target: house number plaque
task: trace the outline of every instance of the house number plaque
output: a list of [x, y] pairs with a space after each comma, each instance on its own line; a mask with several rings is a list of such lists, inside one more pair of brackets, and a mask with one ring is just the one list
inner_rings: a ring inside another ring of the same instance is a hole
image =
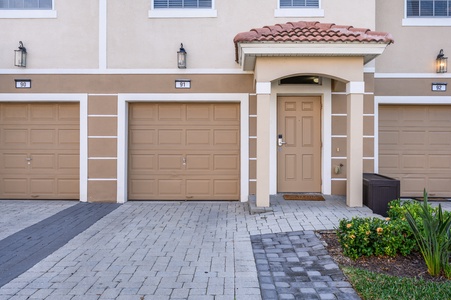
[[175, 80], [175, 87], [178, 89], [190, 89], [191, 87], [191, 80], [181, 79], [177, 79], [179, 80]]
[[432, 83], [432, 91], [439, 92], [443, 92], [447, 90], [447, 83]]
[[26, 88], [31, 88], [31, 80], [29, 79], [16, 79], [15, 82], [15, 87], [19, 89]]

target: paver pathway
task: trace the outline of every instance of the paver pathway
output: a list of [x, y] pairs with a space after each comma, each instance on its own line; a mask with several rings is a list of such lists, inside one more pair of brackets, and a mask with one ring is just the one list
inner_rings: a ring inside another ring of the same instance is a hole
[[[119, 206], [93, 224], [83, 221], [76, 224], [86, 226], [79, 233], [35, 265], [0, 288], [0, 300], [32, 300], [43, 299], [98, 300], [102, 299], [115, 300], [250, 300], [271, 299], [265, 282], [259, 282], [259, 278], [268, 278], [257, 272], [261, 257], [256, 264], [251, 239], [273, 233], [278, 238], [288, 234], [310, 233], [314, 230], [333, 229], [341, 218], [350, 218], [354, 216], [374, 216], [368, 208], [350, 208], [345, 206], [344, 199], [329, 197], [323, 202], [287, 201], [276, 197], [271, 200], [272, 210], [261, 214], [250, 214], [248, 204], [236, 202], [128, 202]], [[299, 290], [283, 289], [275, 275], [274, 284], [280, 298], [287, 297], [297, 298], [310, 294], [312, 290], [302, 290], [306, 294], [299, 296]], [[13, 202], [0, 202], [0, 219], [12, 209], [16, 209]], [[53, 205], [50, 201], [29, 201], [27, 205], [36, 207], [37, 212], [47, 205]], [[323, 298], [330, 296], [321, 285], [314, 287]], [[50, 230], [46, 227], [41, 227], [45, 235], [65, 227], [58, 226]], [[78, 203], [70, 207], [76, 208], [87, 204]], [[20, 232], [20, 225], [17, 231], [10, 227], [9, 232]], [[57, 218], [57, 213], [44, 222]], [[302, 253], [298, 248], [293, 248], [295, 253]], [[294, 239], [290, 247], [297, 246]], [[317, 273], [307, 273], [312, 278]], [[306, 269], [305, 265], [296, 267]], [[70, 216], [66, 215], [61, 222]]]
[[360, 299], [337, 265], [329, 255], [323, 244], [313, 231], [299, 231], [295, 232], [267, 234], [250, 236], [252, 243], [263, 300], [278, 299], [329, 299], [352, 300]]
[[103, 217], [118, 207], [120, 204], [99, 204], [79, 203], [75, 205], [57, 213], [0, 241], [0, 287], [7, 283], [29, 269], [48, 256]]

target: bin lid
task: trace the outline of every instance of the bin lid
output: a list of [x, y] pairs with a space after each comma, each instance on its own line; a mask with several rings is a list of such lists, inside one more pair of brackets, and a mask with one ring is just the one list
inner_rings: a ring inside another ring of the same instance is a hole
[[396, 179], [386, 176], [374, 173], [363, 173], [363, 179], [366, 180], [396, 180]]

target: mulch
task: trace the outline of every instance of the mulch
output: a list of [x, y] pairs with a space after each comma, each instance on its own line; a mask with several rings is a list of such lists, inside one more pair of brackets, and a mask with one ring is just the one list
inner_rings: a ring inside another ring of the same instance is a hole
[[428, 281], [441, 282], [449, 281], [444, 277], [432, 277], [427, 271], [427, 267], [420, 253], [416, 252], [406, 256], [399, 255], [394, 257], [380, 256], [362, 257], [356, 260], [353, 260], [343, 255], [338, 239], [334, 231], [322, 231], [318, 233], [322, 240], [326, 242], [327, 246], [326, 247], [330, 255], [339, 266], [350, 266], [368, 270], [374, 272], [400, 277], [407, 277], [421, 279]]

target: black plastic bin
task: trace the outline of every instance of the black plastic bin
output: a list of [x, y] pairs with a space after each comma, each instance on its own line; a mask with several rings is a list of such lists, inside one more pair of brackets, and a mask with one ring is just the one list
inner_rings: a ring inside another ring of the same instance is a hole
[[400, 181], [389, 177], [378, 174], [370, 173], [363, 173], [363, 201], [364, 205], [368, 206], [374, 213], [387, 217], [388, 203], [393, 200], [400, 198]]

